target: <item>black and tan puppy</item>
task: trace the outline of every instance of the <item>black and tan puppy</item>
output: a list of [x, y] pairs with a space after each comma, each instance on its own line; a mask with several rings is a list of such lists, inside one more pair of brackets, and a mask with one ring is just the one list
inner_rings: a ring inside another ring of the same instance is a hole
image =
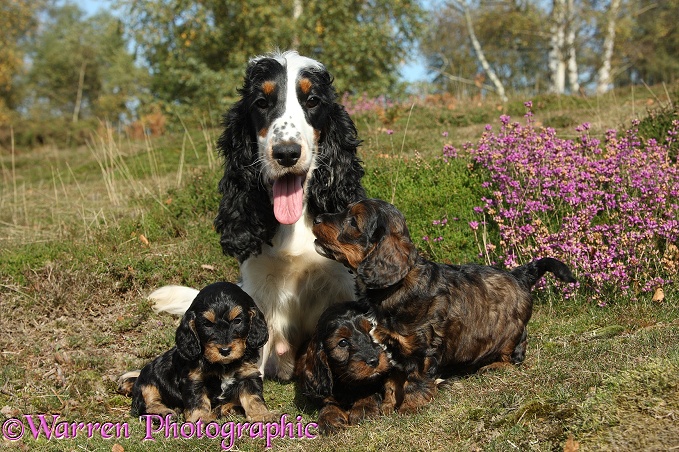
[[296, 361], [295, 377], [303, 394], [323, 405], [319, 413], [318, 424], [320, 432], [324, 434], [335, 432], [349, 425], [354, 425], [367, 417], [373, 417], [385, 412], [392, 412], [399, 404], [397, 389], [389, 381], [392, 366], [386, 351], [373, 340], [370, 334], [375, 325], [372, 309], [369, 304], [356, 302], [346, 302], [329, 307], [321, 316], [313, 336]]
[[182, 411], [187, 422], [208, 421], [225, 414], [235, 407], [242, 407], [249, 421], [262, 421], [274, 419], [264, 403], [262, 378], [257, 365], [260, 349], [268, 339], [267, 327], [262, 314], [250, 297], [235, 284], [220, 282], [208, 286], [200, 291], [183, 317], [175, 335], [176, 346], [146, 365], [140, 372], [130, 372], [120, 377], [118, 391], [132, 396], [132, 414], [177, 415], [176, 411]]
[[566, 265], [555, 259], [541, 259], [509, 272], [482, 265], [444, 265], [428, 261], [418, 253], [410, 238], [404, 217], [394, 206], [386, 202], [372, 199], [353, 203], [343, 213], [318, 215], [313, 228], [318, 253], [343, 263], [356, 274], [357, 296], [373, 306], [377, 323], [372, 333], [375, 339], [386, 346], [392, 357], [408, 375], [404, 384], [404, 405], [414, 409], [428, 402], [436, 391], [435, 378], [456, 373], [464, 373], [521, 362], [525, 353], [526, 326], [532, 314], [531, 286], [548, 270], [562, 281], [574, 283], [575, 279]]

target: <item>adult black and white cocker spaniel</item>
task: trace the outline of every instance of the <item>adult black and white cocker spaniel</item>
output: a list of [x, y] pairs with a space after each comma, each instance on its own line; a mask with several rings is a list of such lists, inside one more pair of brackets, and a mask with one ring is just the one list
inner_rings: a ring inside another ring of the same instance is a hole
[[[292, 51], [253, 58], [247, 67], [244, 85], [239, 91], [241, 98], [224, 116], [225, 129], [218, 141], [218, 147], [225, 160], [224, 173], [218, 187], [223, 196], [214, 225], [220, 234], [223, 252], [239, 259], [242, 288], [252, 297], [263, 312], [269, 328], [270, 338], [263, 350], [260, 368], [266, 375], [286, 379], [291, 377], [297, 348], [310, 337], [321, 313], [335, 300], [352, 299], [354, 291], [354, 277], [339, 263], [319, 255], [314, 249], [313, 220], [318, 214], [341, 211], [353, 202], [366, 197], [360, 182], [364, 172], [355, 151], [359, 143], [355, 126], [343, 106], [337, 103], [331, 76], [321, 63]], [[165, 286], [150, 295], [158, 310], [182, 314], [198, 291], [180, 286]]]

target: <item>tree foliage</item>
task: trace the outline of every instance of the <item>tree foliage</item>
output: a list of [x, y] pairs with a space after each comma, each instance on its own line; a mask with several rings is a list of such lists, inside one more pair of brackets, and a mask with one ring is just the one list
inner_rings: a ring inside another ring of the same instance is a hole
[[628, 30], [625, 37], [619, 44], [621, 49], [619, 57], [620, 81], [626, 83], [638, 83], [642, 81], [650, 85], [664, 82], [671, 83], [679, 79], [679, 28], [676, 21], [679, 16], [679, 0], [637, 0], [627, 5], [626, 15], [629, 14], [634, 20], [632, 28]]
[[407, 55], [420, 29], [423, 13], [416, 0], [341, 0], [330, 2], [319, 0], [285, 0], [279, 3], [261, 0], [240, 1], [232, 0], [119, 0], [118, 6], [126, 17], [130, 17], [129, 29], [152, 75], [152, 91], [164, 102], [199, 104], [230, 101], [241, 82], [243, 70], [249, 58], [278, 49], [294, 48], [307, 55], [327, 63], [340, 91], [364, 91], [382, 93], [393, 87], [397, 80], [397, 69]]
[[128, 109], [127, 103], [140, 95], [139, 87], [144, 74], [135, 66], [133, 56], [128, 52], [121, 22], [109, 13], [102, 13], [87, 19], [76, 5], [67, 4], [63, 6], [49, 8], [40, 32], [30, 44], [29, 53], [32, 63], [26, 82], [32, 95], [25, 100], [25, 107], [30, 116], [37, 118], [59, 116], [71, 118], [76, 123], [80, 117], [97, 117], [117, 121]]
[[21, 75], [24, 69], [24, 53], [21, 43], [37, 28], [37, 14], [44, 5], [44, 1], [38, 0], [28, 2], [21, 0], [4, 0], [0, 5], [0, 124], [7, 122], [11, 112], [17, 105], [20, 99], [20, 94], [16, 84], [17, 76]]

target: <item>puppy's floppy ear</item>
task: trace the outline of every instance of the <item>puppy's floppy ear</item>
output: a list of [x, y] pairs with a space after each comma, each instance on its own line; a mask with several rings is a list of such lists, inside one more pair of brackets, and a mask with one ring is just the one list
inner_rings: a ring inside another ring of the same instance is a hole
[[380, 239], [374, 248], [359, 265], [357, 269], [357, 274], [365, 284], [367, 288], [374, 289], [386, 288], [399, 282], [407, 275], [414, 263], [416, 254], [415, 247], [408, 237], [392, 234], [387, 232]]
[[182, 358], [190, 361], [198, 358], [202, 352], [202, 347], [195, 326], [195, 320], [196, 316], [194, 311], [188, 310], [184, 315], [176, 332], [175, 339], [177, 350]]
[[268, 329], [262, 312], [255, 306], [250, 309], [249, 312], [251, 318], [250, 327], [246, 341], [246, 347], [257, 349], [263, 346], [267, 341], [269, 336], [268, 333]]
[[323, 399], [332, 395], [333, 383], [332, 373], [329, 366], [326, 354], [321, 341], [314, 335], [308, 345], [306, 350], [298, 359], [296, 373], [300, 381], [302, 393], [306, 396], [315, 399]]

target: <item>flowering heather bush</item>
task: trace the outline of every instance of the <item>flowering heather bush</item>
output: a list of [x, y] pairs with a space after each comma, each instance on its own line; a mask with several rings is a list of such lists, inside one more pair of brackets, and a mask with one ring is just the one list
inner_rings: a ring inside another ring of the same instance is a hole
[[361, 113], [383, 111], [397, 106], [397, 104], [391, 100], [387, 99], [385, 96], [371, 97], [364, 93], [360, 97], [352, 96], [346, 92], [342, 97], [341, 101], [348, 113], [352, 116]]
[[[667, 153], [677, 139], [679, 121], [674, 120], [663, 144], [651, 139], [644, 143], [638, 138], [638, 120], [623, 134], [608, 130], [603, 142], [589, 136], [587, 122], [575, 129], [581, 134], [576, 141], [559, 139], [552, 128], [535, 128], [529, 101], [525, 127], [502, 115], [500, 131], [496, 133], [488, 126], [477, 146], [466, 146], [476, 164], [486, 169], [491, 179], [483, 183], [491, 194], [475, 211], [498, 226], [500, 239], [497, 246], [488, 242], [482, 250], [490, 261], [495, 261], [511, 268], [539, 257], [554, 257], [569, 263], [576, 271], [580, 284], [590, 288], [597, 302], [603, 305], [610, 296], [625, 295], [633, 297], [640, 292], [650, 291], [676, 277], [679, 267], [679, 250], [676, 245], [679, 235], [679, 169]], [[476, 233], [481, 227], [477, 221], [469, 224]]]

